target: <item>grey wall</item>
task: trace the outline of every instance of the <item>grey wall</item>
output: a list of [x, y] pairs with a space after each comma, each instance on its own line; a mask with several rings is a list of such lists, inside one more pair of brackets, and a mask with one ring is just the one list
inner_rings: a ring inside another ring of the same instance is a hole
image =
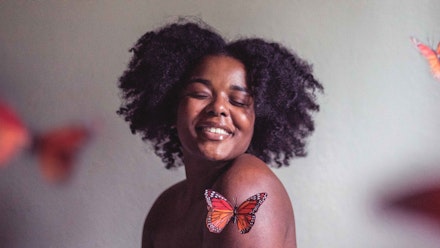
[[290, 167], [276, 170], [291, 196], [296, 215], [298, 247], [436, 247], [440, 241], [434, 231], [416, 219], [402, 219], [400, 215], [386, 215], [377, 209], [382, 195], [420, 181], [440, 177], [440, 137], [437, 133], [440, 122], [440, 83], [433, 80], [425, 62], [409, 42], [409, 36], [413, 35], [432, 45], [440, 41], [440, 2], [435, 0], [335, 1], [249, 1], [165, 1], [114, 1], [2, 0], [0, 4], [0, 96], [16, 107], [18, 112], [33, 129], [42, 130], [79, 120], [99, 120], [104, 125], [82, 155], [73, 181], [62, 188], [47, 184], [42, 180], [35, 159], [23, 155], [13, 160], [6, 169], [0, 170], [0, 247], [139, 247], [144, 216], [159, 193], [185, 176], [182, 169], [167, 172], [160, 162], [137, 137], [130, 134], [128, 127], [115, 113], [119, 103], [116, 81], [129, 59], [128, 50], [144, 32], [180, 15], [194, 15], [200, 17], [231, 39], [254, 35], [282, 42], [313, 63], [316, 75], [326, 87], [326, 95], [321, 98], [322, 110], [317, 116], [317, 130], [310, 140], [308, 157], [293, 160]]

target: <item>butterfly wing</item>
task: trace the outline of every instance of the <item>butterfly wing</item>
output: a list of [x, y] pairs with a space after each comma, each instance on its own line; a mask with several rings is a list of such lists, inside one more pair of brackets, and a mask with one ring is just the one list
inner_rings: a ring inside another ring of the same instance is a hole
[[244, 234], [250, 231], [255, 222], [256, 216], [255, 214], [258, 210], [262, 203], [266, 200], [267, 196], [267, 193], [260, 193], [252, 196], [246, 200], [237, 208], [236, 213], [237, 226], [239, 230], [242, 234]]
[[436, 223], [440, 223], [440, 183], [426, 183], [426, 185], [422, 185], [422, 187], [411, 185], [405, 189], [404, 193], [395, 196], [389, 197], [386, 201], [386, 207], [393, 211], [399, 210], [397, 211], [403, 210], [405, 214], [411, 214], [418, 217], [427, 217], [429, 221], [433, 221]]
[[71, 174], [78, 152], [85, 144], [89, 137], [91, 129], [84, 125], [74, 125], [52, 130], [37, 137], [36, 140], [34, 149], [38, 156], [40, 161], [40, 167], [44, 178], [50, 182], [60, 182], [66, 180]]
[[207, 203], [208, 213], [206, 219], [206, 224], [209, 231], [215, 233], [220, 233], [229, 222], [234, 215], [234, 209], [228, 200], [223, 196], [217, 192], [212, 190], [208, 189], [205, 192], [205, 198]]
[[440, 47], [440, 42], [438, 47], [437, 48], [437, 52], [432, 49], [428, 46], [420, 42], [420, 41], [413, 37], [411, 37], [411, 40], [420, 52], [426, 59], [427, 60], [434, 78], [435, 78], [440, 81], [440, 61], [438, 51], [439, 53]]
[[11, 107], [1, 101], [0, 102], [0, 167], [6, 166], [6, 163], [23, 148], [29, 143], [30, 137], [29, 132], [15, 112]]

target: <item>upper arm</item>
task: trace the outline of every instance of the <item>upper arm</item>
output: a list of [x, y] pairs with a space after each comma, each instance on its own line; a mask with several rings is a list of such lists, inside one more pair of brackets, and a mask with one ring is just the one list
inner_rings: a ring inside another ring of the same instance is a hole
[[229, 223], [220, 234], [211, 233], [206, 229], [204, 234], [206, 247], [287, 247], [295, 247], [295, 236], [293, 211], [290, 200], [286, 191], [281, 183], [268, 167], [260, 160], [250, 155], [243, 155], [237, 159], [231, 167], [217, 182], [214, 186], [214, 189], [223, 195], [233, 204], [239, 205], [251, 196], [263, 192], [267, 193], [267, 198], [261, 205], [256, 213], [255, 223], [249, 232], [243, 235], [239, 232], [236, 224]]
[[162, 227], [164, 226], [164, 222], [168, 221], [167, 217], [174, 212], [169, 207], [173, 205], [169, 205], [170, 199], [176, 200], [176, 192], [178, 188], [182, 186], [182, 182], [181, 182], [174, 185], [166, 190], [156, 199], [151, 208], [145, 220], [143, 228], [142, 237], [142, 248], [156, 247], [156, 243], [161, 241], [162, 236], [161, 235]]
[[155, 202], [151, 208], [145, 220], [142, 233], [142, 248], [149, 248], [154, 247], [153, 236], [155, 226], [156, 226], [160, 223], [160, 219], [157, 217], [162, 215], [161, 211], [160, 213], [162, 202], [161, 197], [159, 197]]

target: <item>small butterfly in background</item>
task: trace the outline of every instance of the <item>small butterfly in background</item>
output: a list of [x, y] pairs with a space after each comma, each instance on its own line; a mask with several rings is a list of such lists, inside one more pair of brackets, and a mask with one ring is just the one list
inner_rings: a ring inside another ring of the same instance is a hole
[[411, 212], [416, 213], [420, 213], [440, 223], [440, 186], [438, 184], [416, 190], [418, 191], [413, 190], [405, 194], [400, 195], [390, 203], [390, 206]]
[[75, 162], [81, 148], [85, 146], [95, 128], [91, 125], [80, 124], [76, 125], [70, 125], [55, 129], [42, 133], [31, 133], [12, 108], [0, 100], [0, 167], [6, 167], [9, 161], [22, 150], [28, 149], [38, 158], [41, 173], [46, 181], [52, 183], [60, 183], [66, 181], [72, 173]]
[[72, 125], [49, 131], [45, 133], [37, 135], [34, 139], [32, 150], [36, 155], [38, 157], [41, 171], [43, 176], [48, 182], [55, 183], [66, 181], [72, 173], [76, 160], [78, 154], [80, 150], [86, 143], [89, 139], [91, 134], [91, 129], [85, 125]]
[[428, 46], [420, 42], [420, 41], [413, 37], [410, 38], [412, 42], [420, 52], [427, 60], [429, 64], [431, 71], [432, 74], [435, 79], [440, 81], [440, 41], [438, 44], [436, 50], [435, 50]]
[[229, 222], [236, 223], [239, 231], [243, 234], [248, 233], [251, 229], [255, 222], [257, 210], [267, 198], [267, 193], [260, 193], [250, 197], [237, 207], [232, 205], [226, 198], [216, 191], [209, 189], [205, 189], [205, 196], [207, 204], [208, 213], [206, 219], [206, 224], [209, 231], [213, 233], [220, 233]]
[[440, 224], [440, 184], [439, 183], [423, 187], [419, 187], [417, 190], [413, 189], [407, 189], [407, 192], [402, 193], [390, 199], [387, 199], [385, 207], [391, 210], [402, 210], [406, 213], [411, 215], [425, 217], [425, 219], [432, 221], [434, 223]]

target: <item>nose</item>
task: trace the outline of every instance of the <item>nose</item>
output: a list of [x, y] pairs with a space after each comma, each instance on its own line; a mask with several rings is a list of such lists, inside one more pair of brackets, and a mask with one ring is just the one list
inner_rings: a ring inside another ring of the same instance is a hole
[[208, 115], [213, 116], [221, 116], [225, 117], [229, 116], [229, 112], [227, 104], [229, 102], [224, 97], [220, 96], [216, 96], [214, 97], [213, 97], [211, 102], [206, 106], [205, 110]]

